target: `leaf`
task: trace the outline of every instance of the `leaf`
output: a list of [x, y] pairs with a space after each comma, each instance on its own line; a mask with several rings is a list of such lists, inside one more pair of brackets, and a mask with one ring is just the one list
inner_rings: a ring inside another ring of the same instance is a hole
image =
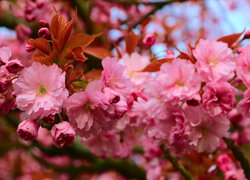
[[31, 61], [35, 61], [47, 64], [51, 64], [53, 61], [56, 55], [57, 54], [55, 50], [54, 50], [49, 54], [51, 55], [47, 55], [43, 53], [40, 51], [36, 51], [33, 55], [31, 59]]
[[103, 59], [107, 57], [113, 57], [113, 54], [109, 51], [106, 49], [102, 47], [89, 47], [84, 49], [84, 53], [91, 55], [100, 59]]
[[89, 35], [82, 33], [77, 33], [79, 34], [75, 34], [68, 42], [66, 46], [66, 48], [72, 49], [79, 46], [83, 48], [87, 47], [90, 44], [95, 40], [95, 38], [101, 35], [101, 33], [94, 35]]
[[49, 43], [46, 39], [42, 38], [37, 38], [39, 39], [29, 39], [27, 43], [30, 45], [31, 45], [42, 52], [48, 55], [49, 55], [51, 51], [51, 47]]
[[171, 62], [173, 60], [171, 59], [158, 59], [160, 60], [155, 60], [141, 71], [144, 72], [155, 72], [160, 70], [161, 65], [167, 62]]
[[59, 39], [60, 35], [60, 33], [63, 29], [63, 28], [67, 22], [67, 18], [63, 16], [62, 16], [57, 13], [58, 14], [54, 15], [50, 23], [50, 30], [53, 35], [54, 35], [55, 39]]
[[81, 61], [83, 62], [87, 60], [88, 59], [84, 56], [83, 51], [83, 49], [81, 47], [78, 47], [74, 48], [72, 50], [70, 49], [66, 49], [65, 53], [64, 51], [64, 58], [68, 60], [74, 60]]
[[[177, 46], [175, 46], [176, 50], [181, 54], [176, 57], [178, 58], [188, 60], [190, 60], [193, 64], [197, 61], [196, 60], [193, 55], [190, 56], [190, 55], [179, 50]], [[192, 52], [192, 47], [189, 43], [189, 46], [188, 47], [190, 48], [191, 54]]]
[[98, 70], [100, 69], [96, 70], [93, 70], [89, 72], [86, 74], [85, 75], [86, 79], [89, 81], [97, 80], [100, 79], [102, 71], [103, 70]]
[[222, 37], [217, 40], [218, 41], [220, 41], [228, 44], [228, 47], [232, 47], [232, 46], [240, 37], [245, 31], [244, 29], [241, 33], [237, 33], [225, 36]]
[[133, 54], [131, 53], [135, 52], [136, 48], [138, 44], [139, 39], [138, 35], [135, 34], [133, 30], [132, 31], [130, 34], [128, 34], [125, 40], [126, 44], [126, 52], [130, 54]]
[[75, 14], [72, 20], [66, 23], [62, 30], [61, 29], [59, 40], [63, 48], [65, 46], [69, 38], [72, 31], [72, 29], [74, 25], [77, 14], [77, 12], [75, 12]]

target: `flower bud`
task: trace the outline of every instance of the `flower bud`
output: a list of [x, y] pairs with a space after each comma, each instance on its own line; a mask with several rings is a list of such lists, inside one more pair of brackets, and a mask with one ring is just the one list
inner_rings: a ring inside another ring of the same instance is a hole
[[156, 42], [156, 38], [154, 34], [149, 34], [145, 36], [143, 40], [143, 44], [148, 47], [150, 47]]
[[8, 61], [6, 64], [6, 68], [8, 71], [9, 72], [15, 74], [19, 72], [23, 69], [24, 69], [24, 67], [21, 61], [17, 60], [10, 60], [12, 61]]
[[18, 136], [22, 139], [26, 141], [31, 141], [36, 139], [38, 135], [38, 131], [39, 127], [40, 126], [38, 121], [30, 119], [26, 119], [26, 120], [22, 122], [18, 125], [17, 132]]
[[48, 116], [43, 118], [42, 120], [45, 124], [49, 125], [54, 123], [55, 121], [55, 116], [54, 115], [50, 115]]
[[51, 131], [52, 136], [54, 141], [54, 144], [59, 148], [63, 148], [72, 145], [72, 144], [75, 140], [75, 132], [72, 128], [70, 124], [66, 121], [64, 121], [54, 125]]
[[42, 27], [44, 28], [40, 28], [38, 32], [38, 36], [43, 38], [47, 38], [50, 34], [50, 32], [48, 28], [46, 27]]
[[31, 52], [35, 50], [35, 47], [31, 46], [33, 45], [26, 44], [26, 50], [27, 52]]
[[17, 33], [17, 38], [21, 41], [25, 41], [27, 37], [31, 35], [32, 31], [29, 27], [23, 24], [19, 24], [15, 27], [16, 35]]
[[36, 4], [38, 9], [41, 9], [44, 5], [45, 4], [44, 0], [36, 0]]
[[48, 22], [44, 20], [40, 20], [39, 23], [42, 27], [49, 27], [49, 26]]
[[31, 22], [35, 20], [36, 19], [36, 15], [34, 14], [27, 14], [26, 13], [25, 18], [28, 22]]

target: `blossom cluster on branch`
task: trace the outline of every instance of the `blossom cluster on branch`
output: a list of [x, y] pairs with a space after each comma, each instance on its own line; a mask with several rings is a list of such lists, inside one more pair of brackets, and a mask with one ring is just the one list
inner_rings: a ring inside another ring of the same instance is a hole
[[[77, 9], [70, 16], [70, 20], [59, 11], [59, 7], [51, 8], [45, 0], [37, 1], [21, 2], [25, 10], [20, 10], [16, 13], [28, 22], [34, 22], [38, 20], [39, 28], [34, 30], [36, 35], [27, 24], [18, 24], [15, 28], [20, 45], [25, 48], [27, 54], [20, 58], [13, 58], [10, 46], [0, 47], [0, 113], [16, 128], [16, 132], [20, 139], [17, 146], [28, 151], [18, 150], [22, 156], [28, 159], [32, 158], [61, 172], [59, 179], [69, 179], [69, 173], [72, 177], [80, 171], [103, 172], [111, 169], [118, 172], [107, 172], [101, 175], [97, 175], [92, 179], [125, 179], [122, 175], [133, 178], [153, 180], [174, 179], [192, 179], [193, 174], [200, 179], [208, 179], [216, 176], [223, 177], [228, 180], [233, 179], [242, 180], [250, 178], [250, 167], [240, 147], [247, 146], [250, 142], [250, 45], [241, 46], [242, 42], [250, 38], [250, 31], [246, 31], [221, 37], [217, 39], [205, 38], [201, 33], [192, 46], [189, 42], [186, 53], [176, 47], [176, 52], [168, 48], [166, 57], [160, 59], [150, 53], [150, 49], [157, 41], [161, 41], [161, 37], [153, 33], [136, 34], [132, 28], [141, 23], [136, 21], [141, 15], [136, 3], [145, 3], [145, 11], [149, 13], [164, 5], [145, 1], [131, 1], [131, 5], [124, 1], [119, 2], [96, 0], [92, 2], [96, 5], [92, 11], [92, 17], [87, 17], [82, 10]], [[130, 6], [130, 10], [126, 10], [128, 20], [135, 12], [139, 14], [128, 27], [129, 32], [124, 35], [124, 44], [119, 47], [119, 40], [113, 43], [113, 52], [99, 42], [105, 42], [104, 34], [91, 31], [93, 19], [98, 19], [97, 15], [101, 13], [99, 23], [103, 25], [109, 22], [112, 28], [124, 23], [119, 19], [113, 22], [106, 19], [110, 17], [108, 6], [115, 6], [122, 9]], [[77, 14], [81, 14], [86, 20], [86, 31], [81, 31], [78, 23]], [[139, 166], [146, 171], [146, 175], [140, 172], [137, 178], [134, 174], [133, 168], [141, 170]], [[191, 163], [199, 164], [205, 166], [197, 169], [191, 168]], [[12, 113], [21, 120], [17, 126], [13, 120]], [[46, 11], [53, 12], [54, 16], [50, 19]], [[12, 158], [16, 158], [10, 150], [9, 154]], [[0, 169], [0, 177], [5, 177]], [[34, 162], [37, 169], [42, 168]], [[121, 169], [126, 166], [126, 173]], [[79, 5], [77, 0], [72, 3]], [[78, 159], [73, 159], [78, 156], [83, 156]], [[46, 16], [42, 17], [42, 11]], [[90, 30], [93, 34], [87, 34]]]

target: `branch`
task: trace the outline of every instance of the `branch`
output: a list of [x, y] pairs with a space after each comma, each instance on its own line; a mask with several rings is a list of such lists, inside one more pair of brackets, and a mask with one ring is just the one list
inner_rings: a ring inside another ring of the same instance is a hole
[[164, 157], [169, 160], [175, 169], [180, 172], [180, 173], [186, 180], [190, 180], [192, 179], [191, 175], [183, 166], [179, 164], [177, 159], [171, 155], [169, 151], [167, 150], [169, 149], [164, 148]]
[[153, 4], [155, 7], [149, 12], [143, 16], [142, 17], [141, 19], [132, 25], [129, 29], [130, 30], [134, 28], [138, 25], [142, 23], [145, 19], [151, 15], [152, 15], [158, 10], [159, 10], [165, 6], [176, 2], [184, 2], [188, 0], [168, 0], [170, 1], [163, 2], [153, 3]]
[[236, 159], [240, 162], [241, 166], [244, 171], [245, 175], [248, 180], [250, 180], [250, 166], [248, 161], [244, 156], [243, 154], [237, 146], [235, 146], [234, 141], [230, 139], [226, 138], [223, 138], [224, 142], [226, 143], [228, 148], [232, 151]]

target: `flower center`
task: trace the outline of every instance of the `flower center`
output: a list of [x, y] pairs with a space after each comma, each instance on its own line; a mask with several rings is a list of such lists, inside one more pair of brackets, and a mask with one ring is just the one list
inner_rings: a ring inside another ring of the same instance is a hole
[[176, 85], [181, 87], [185, 86], [184, 85], [180, 80], [176, 82]]
[[47, 93], [47, 89], [45, 87], [41, 86], [38, 88], [38, 93], [39, 95], [43, 95]]
[[209, 59], [208, 63], [212, 66], [215, 66], [217, 63], [217, 59], [216, 58], [213, 58]]

